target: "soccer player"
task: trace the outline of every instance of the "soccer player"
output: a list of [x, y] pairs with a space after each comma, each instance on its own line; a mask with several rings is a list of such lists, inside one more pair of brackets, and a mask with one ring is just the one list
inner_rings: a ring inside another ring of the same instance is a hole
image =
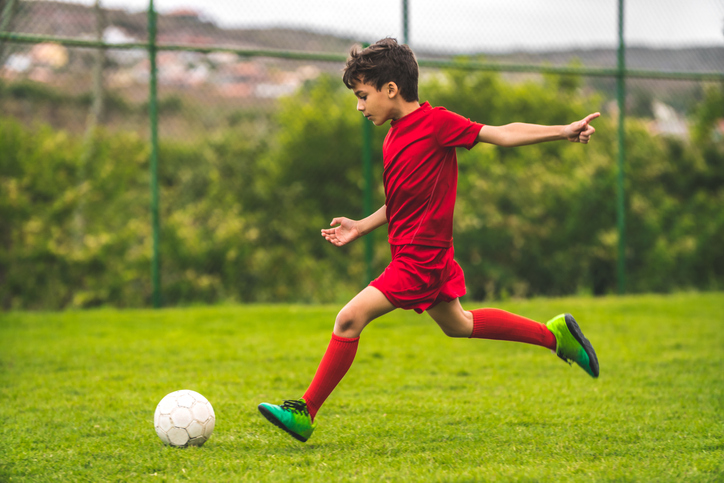
[[373, 320], [397, 308], [426, 311], [448, 337], [517, 341], [549, 348], [567, 363], [575, 362], [594, 378], [600, 374], [596, 353], [571, 314], [560, 314], [544, 324], [495, 308], [464, 310], [459, 300], [466, 292], [464, 273], [454, 259], [452, 228], [457, 184], [456, 147], [473, 148], [479, 141], [504, 146], [517, 146], [559, 140], [588, 143], [595, 130], [589, 123], [601, 114], [595, 113], [566, 126], [548, 126], [520, 123], [495, 126], [479, 124], [442, 108], [418, 103], [418, 65], [412, 49], [387, 37], [361, 51], [353, 47], [342, 78], [358, 99], [356, 108], [377, 127], [392, 121], [383, 145], [385, 204], [365, 219], [333, 218], [329, 229], [322, 229], [321, 234], [330, 243], [341, 247], [387, 223], [392, 259], [384, 272], [350, 301], [337, 315], [331, 340], [309, 387], [301, 399], [284, 401], [282, 405], [263, 403], [258, 408], [268, 420], [302, 442], [306, 442], [316, 428], [315, 416], [322, 405], [347, 372], [355, 357], [361, 332]]

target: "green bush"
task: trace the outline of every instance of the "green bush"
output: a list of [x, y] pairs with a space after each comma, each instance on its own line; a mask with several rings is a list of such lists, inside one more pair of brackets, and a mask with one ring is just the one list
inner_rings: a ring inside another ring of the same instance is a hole
[[28, 129], [9, 119], [0, 121], [0, 140], [3, 155], [0, 162], [0, 213], [4, 221], [0, 254], [0, 299], [4, 307], [33, 308], [40, 309], [112, 303], [119, 306], [142, 305], [147, 301], [149, 252], [142, 248], [149, 236], [148, 205], [147, 146], [133, 134], [98, 134], [96, 156], [84, 165], [82, 161], [82, 141], [46, 127]]
[[[337, 248], [323, 241], [318, 232], [335, 216], [362, 217], [362, 184], [361, 155], [362, 118], [355, 110], [355, 98], [337, 78], [322, 77], [281, 102], [279, 109], [262, 128], [252, 129], [255, 123], [229, 123], [234, 126], [186, 143], [163, 142], [160, 151], [162, 293], [166, 304], [236, 302], [343, 302], [364, 286], [363, 243]], [[83, 138], [43, 126], [27, 127], [10, 118], [0, 118], [0, 305], [5, 308], [51, 309], [100, 305], [143, 306], [150, 304], [151, 227], [147, 142], [133, 133], [98, 131], [93, 139], [94, 157], [85, 156]], [[615, 292], [616, 283], [616, 125], [606, 115], [594, 122], [597, 132], [591, 144], [551, 143], [512, 149], [483, 145], [459, 153], [459, 183], [455, 225], [456, 257], [464, 269], [471, 298]], [[712, 89], [703, 103], [692, 110], [693, 142], [651, 135], [644, 121], [629, 119], [626, 126], [627, 262], [629, 289], [635, 292], [720, 289], [724, 284], [724, 209], [724, 146], [714, 127], [722, 93]], [[557, 125], [579, 119], [600, 106], [601, 98], [583, 92], [576, 78], [545, 77], [543, 82], [507, 83], [497, 74], [449, 71], [426, 78], [419, 89], [425, 99], [483, 123], [498, 124], [520, 121]], [[381, 146], [387, 127], [373, 129], [374, 207], [383, 205]], [[383, 228], [375, 234], [374, 269], [379, 273], [390, 259]]]

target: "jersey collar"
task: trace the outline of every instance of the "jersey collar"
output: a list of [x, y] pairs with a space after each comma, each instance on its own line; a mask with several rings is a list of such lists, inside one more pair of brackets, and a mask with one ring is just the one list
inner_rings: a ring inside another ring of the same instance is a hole
[[432, 109], [428, 101], [421, 104], [419, 108], [403, 117], [396, 120], [391, 120], [391, 126], [393, 127], [397, 126], [401, 123], [405, 124], [416, 121], [419, 117], [428, 111]]

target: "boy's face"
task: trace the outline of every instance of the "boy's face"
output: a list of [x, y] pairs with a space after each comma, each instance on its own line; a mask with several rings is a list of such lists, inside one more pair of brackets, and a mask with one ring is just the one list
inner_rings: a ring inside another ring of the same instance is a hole
[[394, 94], [390, 95], [389, 89], [387, 85], [379, 92], [374, 85], [368, 84], [361, 81], [355, 81], [352, 89], [358, 99], [357, 104], [357, 110], [363, 113], [366, 118], [371, 121], [377, 126], [382, 126], [388, 119], [394, 119], [394, 112], [395, 104], [393, 100], [396, 94], [396, 85]]

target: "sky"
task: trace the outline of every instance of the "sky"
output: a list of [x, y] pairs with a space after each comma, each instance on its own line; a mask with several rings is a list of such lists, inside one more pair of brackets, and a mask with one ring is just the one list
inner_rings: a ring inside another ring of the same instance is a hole
[[[409, 0], [409, 42], [412, 47], [458, 52], [568, 49], [572, 47], [588, 48], [616, 46], [618, 0]], [[307, 29], [370, 42], [389, 35], [403, 41], [402, 14], [402, 0], [371, 0], [359, 1], [337, 0], [155, 0], [155, 9], [164, 14], [180, 8], [191, 8], [223, 27], [262, 27], [279, 26]], [[653, 47], [724, 46], [724, 0], [626, 0], [624, 31], [627, 45]], [[103, 6], [138, 11], [148, 9], [148, 0], [102, 0]], [[92, 4], [94, 0], [75, 0], [74, 3]]]

